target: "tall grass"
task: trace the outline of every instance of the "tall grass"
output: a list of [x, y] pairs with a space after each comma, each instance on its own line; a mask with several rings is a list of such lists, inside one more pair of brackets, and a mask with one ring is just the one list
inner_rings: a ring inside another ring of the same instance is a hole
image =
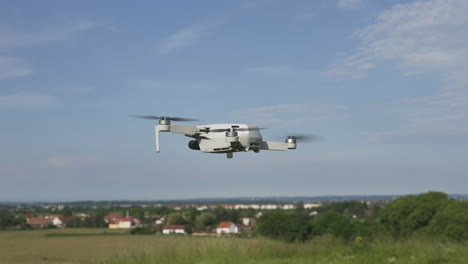
[[320, 237], [303, 244], [297, 243], [287, 243], [263, 239], [215, 238], [202, 238], [180, 237], [166, 240], [162, 238], [161, 243], [168, 242], [155, 247], [120, 254], [99, 262], [101, 264], [128, 264], [137, 263], [141, 264], [158, 263], [191, 263], [207, 264], [212, 263], [264, 263], [269, 264], [292, 263], [360, 263], [364, 264], [387, 263], [468, 263], [468, 248], [460, 244], [448, 243], [419, 239], [410, 239], [403, 241], [393, 241], [389, 239], [376, 240], [371, 242], [359, 240], [350, 243], [331, 237]]

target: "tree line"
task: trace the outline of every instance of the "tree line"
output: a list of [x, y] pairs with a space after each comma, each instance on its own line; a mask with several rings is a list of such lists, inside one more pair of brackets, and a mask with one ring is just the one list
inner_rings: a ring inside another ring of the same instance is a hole
[[255, 230], [257, 234], [267, 237], [287, 241], [306, 241], [316, 236], [330, 235], [338, 237], [348, 241], [357, 238], [374, 238], [378, 236], [388, 236], [394, 239], [402, 239], [414, 236], [424, 236], [429, 238], [446, 239], [458, 241], [468, 240], [468, 202], [449, 198], [447, 194], [440, 192], [430, 192], [418, 195], [411, 195], [397, 198], [384, 207], [373, 217], [358, 217], [354, 218], [349, 216], [349, 210], [363, 211], [364, 204], [359, 205], [355, 204], [350, 207], [342, 203], [338, 203], [327, 207], [321, 208], [321, 212], [314, 216], [310, 216], [307, 212], [298, 210], [291, 212], [277, 211], [267, 213], [260, 217]]

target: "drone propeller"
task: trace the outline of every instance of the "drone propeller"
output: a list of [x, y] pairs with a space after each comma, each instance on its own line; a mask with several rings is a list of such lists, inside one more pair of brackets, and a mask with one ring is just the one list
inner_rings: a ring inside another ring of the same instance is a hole
[[319, 140], [321, 138], [318, 136], [312, 135], [296, 134], [294, 135], [289, 135], [288, 134], [287, 139], [293, 139], [299, 141], [306, 142], [310, 142]]
[[257, 131], [265, 128], [250, 127], [252, 128], [240, 128], [236, 127], [228, 128], [212, 129], [208, 127], [206, 127], [199, 130], [202, 132], [207, 132], [205, 133], [214, 132], [230, 132], [231, 130], [235, 132], [244, 131]]
[[197, 121], [198, 119], [185, 118], [179, 117], [174, 117], [156, 116], [150, 116], [136, 115], [132, 115], [132, 117], [146, 119], [157, 120], [161, 120], [178, 121]]

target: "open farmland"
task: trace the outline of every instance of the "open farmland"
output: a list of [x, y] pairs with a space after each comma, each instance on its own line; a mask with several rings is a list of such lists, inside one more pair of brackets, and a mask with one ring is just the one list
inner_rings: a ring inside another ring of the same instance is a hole
[[286, 243], [262, 239], [218, 238], [179, 236], [133, 236], [121, 231], [110, 231], [106, 229], [85, 229], [69, 230], [44, 230], [0, 232], [0, 263], [14, 264], [19, 263], [101, 263], [105, 264], [122, 263], [465, 263], [468, 258], [468, 247], [459, 244], [436, 242], [421, 240], [410, 240], [399, 242], [391, 242], [390, 240], [369, 242], [353, 242], [346, 244], [330, 237], [324, 237], [312, 240], [306, 244]]

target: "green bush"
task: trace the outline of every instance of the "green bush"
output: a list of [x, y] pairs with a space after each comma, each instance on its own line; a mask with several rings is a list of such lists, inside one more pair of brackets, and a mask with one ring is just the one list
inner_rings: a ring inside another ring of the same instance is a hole
[[307, 240], [311, 234], [311, 226], [309, 218], [306, 214], [301, 213], [297, 212], [291, 212], [287, 213], [282, 211], [276, 211], [274, 212], [266, 213], [259, 218], [255, 231], [260, 235], [289, 242], [298, 241], [302, 242]]

